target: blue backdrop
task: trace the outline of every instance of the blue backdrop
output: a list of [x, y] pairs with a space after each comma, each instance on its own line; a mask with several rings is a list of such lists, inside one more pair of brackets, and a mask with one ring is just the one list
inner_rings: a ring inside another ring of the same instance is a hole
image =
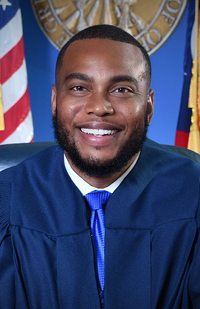
[[[174, 144], [178, 116], [180, 104], [183, 79], [183, 67], [185, 43], [187, 23], [188, 6], [178, 26], [174, 32], [163, 46], [151, 56], [153, 74], [152, 79], [152, 87], [155, 91], [155, 111], [152, 123], [149, 131], [148, 136], [158, 142], [166, 144]], [[54, 68], [58, 51], [48, 40], [40, 28], [33, 12], [31, 4], [29, 0], [20, 0], [22, 13], [25, 50], [25, 54], [28, 74], [28, 81], [31, 104], [34, 126], [34, 141], [51, 141], [54, 139], [51, 121], [51, 86], [54, 82]]]

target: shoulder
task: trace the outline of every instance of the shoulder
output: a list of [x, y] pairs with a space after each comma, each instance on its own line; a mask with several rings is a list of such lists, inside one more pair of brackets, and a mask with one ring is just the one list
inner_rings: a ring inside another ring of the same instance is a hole
[[66, 205], [66, 199], [68, 202], [74, 192], [77, 190], [75, 186], [71, 181], [66, 171], [64, 164], [64, 154], [62, 150], [59, 146], [53, 146], [37, 154], [14, 167], [5, 170], [0, 173], [0, 215], [5, 214], [7, 225], [16, 226], [40, 231], [51, 235], [63, 232], [66, 222], [63, 222], [63, 212], [67, 212]]
[[0, 195], [5, 195], [2, 193], [5, 188], [5, 186], [11, 188], [12, 186], [12, 191], [21, 191], [23, 192], [30, 186], [35, 182], [39, 185], [43, 184], [45, 179], [51, 179], [52, 175], [58, 168], [63, 169], [64, 163], [64, 155], [62, 149], [58, 146], [54, 146], [47, 148], [16, 165], [6, 169], [0, 172]]
[[45, 167], [53, 162], [52, 158], [57, 157], [59, 157], [59, 159], [62, 159], [63, 155], [63, 153], [62, 149], [58, 146], [53, 146], [45, 149], [36, 154], [31, 156], [27, 159], [24, 160], [16, 165], [6, 169], [0, 172], [0, 182], [5, 181], [11, 181], [12, 177], [21, 170], [28, 169], [32, 167], [33, 166], [35, 167], [39, 165], [40, 166]]
[[178, 218], [192, 218], [196, 217], [199, 221], [200, 208], [199, 210], [200, 176], [200, 164], [189, 158], [183, 155], [181, 155], [171, 150], [164, 146], [147, 139], [144, 145], [140, 156], [138, 162], [133, 170], [132, 175], [130, 175], [130, 181], [135, 182], [141, 191], [142, 187], [142, 198], [146, 197], [146, 204], [151, 206], [155, 213], [157, 213], [157, 217], [160, 218], [159, 212], [161, 217], [159, 222], [163, 220], [163, 214], [171, 220], [175, 220]]
[[26, 196], [26, 190], [28, 193], [28, 189], [35, 181], [39, 185], [44, 182], [44, 179], [48, 173], [50, 173], [54, 165], [59, 164], [58, 161], [63, 162], [63, 152], [59, 146], [54, 146], [48, 148], [33, 156], [27, 159], [15, 166], [6, 169], [0, 172], [0, 216], [4, 215], [8, 220], [14, 194], [16, 194], [15, 192], [21, 193], [23, 197]]
[[[195, 191], [196, 195], [199, 190], [200, 164], [188, 157], [186, 157], [186, 153], [183, 155], [176, 152], [166, 147], [148, 139], [147, 139], [143, 147], [137, 168], [137, 172], [148, 176], [152, 183], [157, 180], [157, 185], [160, 187], [163, 183], [164, 189], [166, 185], [174, 189], [182, 188], [182, 190], [191, 191]], [[196, 152], [197, 158], [199, 156]]]
[[189, 167], [193, 167], [198, 173], [200, 170], [200, 155], [188, 149], [177, 147], [170, 145], [162, 145], [153, 141], [149, 139], [147, 139], [144, 144], [142, 151], [142, 156], [146, 161], [148, 157], [150, 162], [154, 164], [158, 164], [161, 168], [162, 166], [166, 168], [166, 166], [169, 170], [176, 167], [184, 166], [185, 168]]

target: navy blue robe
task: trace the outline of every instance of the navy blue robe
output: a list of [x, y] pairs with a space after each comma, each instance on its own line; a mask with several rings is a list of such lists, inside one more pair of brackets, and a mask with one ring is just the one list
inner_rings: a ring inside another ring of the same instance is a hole
[[[200, 247], [199, 222], [200, 217], [199, 194], [199, 184], [200, 166], [191, 160], [181, 156], [147, 139], [135, 167], [111, 196], [105, 210], [105, 309], [200, 309]], [[14, 167], [0, 173], [0, 309], [101, 309], [96, 272], [94, 253], [89, 223], [90, 211], [84, 198], [69, 177], [64, 166], [63, 152], [58, 146], [54, 146]]]

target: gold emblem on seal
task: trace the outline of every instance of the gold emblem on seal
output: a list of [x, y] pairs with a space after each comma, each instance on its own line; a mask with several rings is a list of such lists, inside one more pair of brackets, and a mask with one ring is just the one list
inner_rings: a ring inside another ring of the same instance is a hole
[[188, 0], [31, 0], [32, 7], [38, 22], [41, 28], [47, 37], [54, 46], [59, 49], [77, 32], [89, 26], [100, 24], [109, 24], [117, 26], [132, 34], [145, 48], [150, 55], [163, 45], [173, 32], [180, 21], [186, 6]]

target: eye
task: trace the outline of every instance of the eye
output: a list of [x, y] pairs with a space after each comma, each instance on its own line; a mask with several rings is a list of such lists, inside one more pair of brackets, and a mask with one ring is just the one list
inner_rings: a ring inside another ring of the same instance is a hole
[[132, 97], [135, 93], [134, 89], [132, 87], [126, 86], [116, 86], [115, 88], [114, 86], [111, 92], [112, 94], [113, 95], [124, 98], [129, 98], [130, 96]]
[[130, 89], [128, 89], [124, 87], [120, 87], [116, 89], [115, 92], [122, 93], [130, 92]]
[[82, 97], [88, 94], [89, 93], [90, 93], [88, 86], [77, 84], [70, 84], [72, 85], [68, 86], [68, 93], [73, 96], [78, 97]]
[[86, 89], [82, 86], [73, 86], [75, 87], [71, 87], [70, 90], [78, 91], [82, 91]]

